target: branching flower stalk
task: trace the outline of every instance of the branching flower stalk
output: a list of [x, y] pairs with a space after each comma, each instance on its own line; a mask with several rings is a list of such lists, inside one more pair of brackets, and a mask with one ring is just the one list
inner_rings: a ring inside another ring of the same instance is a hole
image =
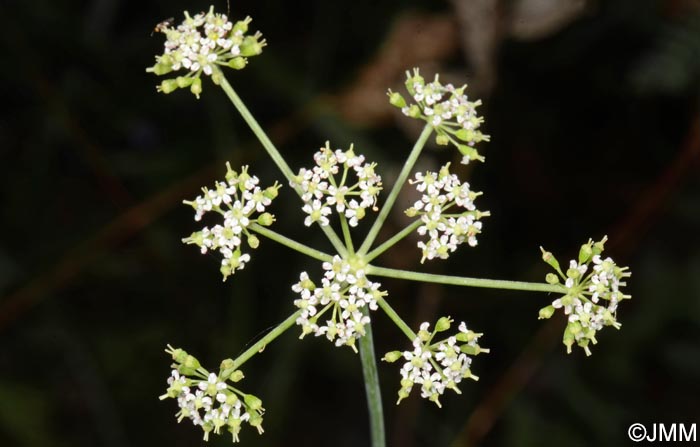
[[[313, 165], [295, 174], [223, 74], [223, 68], [244, 69], [250, 57], [259, 56], [267, 43], [259, 32], [249, 34], [250, 17], [235, 23], [212, 9], [192, 16], [185, 12], [185, 20], [176, 26], [165, 23], [157, 27], [166, 37], [163, 53], [147, 71], [160, 76], [180, 72], [178, 76], [162, 81], [157, 90], [166, 94], [187, 87], [198, 99], [202, 92], [202, 77], [210, 77], [226, 94], [301, 201], [301, 214], [306, 227], [320, 227], [335, 251], [330, 254], [284, 236], [271, 228], [277, 218], [269, 212], [283, 185], [276, 183], [263, 187], [247, 165], [235, 170], [227, 163], [225, 177], [191, 201], [184, 201], [194, 209], [196, 222], [208, 214], [219, 220], [193, 233], [182, 242], [198, 246], [201, 252], [217, 251], [221, 256], [220, 269], [224, 280], [245, 268], [262, 237], [321, 262], [319, 272], [300, 272], [298, 282], [292, 285], [289, 303], [298, 309], [235, 359], [224, 359], [217, 373], [206, 370], [192, 354], [167, 346], [174, 363], [166, 392], [160, 399], [173, 398], [179, 403], [178, 422], [187, 419], [204, 431], [204, 439], [227, 430], [236, 443], [244, 422], [262, 432], [263, 402], [236, 387], [244, 375], [239, 368], [268, 344], [295, 325], [300, 327], [300, 339], [308, 335], [325, 338], [338, 347], [347, 346], [360, 355], [365, 382], [373, 447], [385, 446], [383, 412], [371, 326], [374, 312], [380, 309], [410, 341], [410, 349], [387, 352], [382, 359], [391, 363], [401, 360], [398, 404], [418, 385], [421, 396], [440, 406], [440, 398], [447, 389], [459, 393], [463, 379], [479, 379], [471, 370], [474, 357], [490, 351], [479, 344], [482, 334], [469, 329], [463, 320], [455, 328], [451, 317], [443, 316], [433, 324], [424, 321], [415, 333], [390, 305], [390, 294], [376, 278], [386, 277], [448, 285], [556, 293], [558, 297], [540, 310], [539, 318], [549, 318], [560, 308], [569, 320], [562, 340], [569, 353], [576, 344], [589, 356], [598, 331], [607, 325], [620, 329], [616, 311], [620, 302], [631, 297], [621, 291], [630, 272], [602, 254], [606, 237], [597, 243], [589, 239], [565, 272], [551, 253], [542, 250], [544, 259], [554, 270], [541, 283], [464, 277], [392, 269], [373, 264], [374, 260], [415, 231], [422, 262], [447, 259], [461, 246], [475, 247], [489, 212], [477, 209], [475, 201], [482, 194], [451, 172], [449, 162], [436, 172], [412, 172], [431, 134], [439, 145], [456, 147], [465, 163], [485, 160], [475, 145], [490, 138], [479, 130], [484, 119], [476, 112], [481, 101], [468, 99], [465, 87], [442, 84], [437, 75], [427, 83], [417, 68], [405, 74], [410, 103], [401, 93], [388, 90], [389, 101], [406, 116], [426, 123], [386, 198], [380, 198], [384, 187], [377, 164], [370, 162], [352, 145], [335, 149], [328, 140], [313, 156]], [[374, 244], [403, 186], [414, 187], [421, 197], [404, 213], [414, 221], [383, 242]], [[378, 213], [361, 244], [356, 245], [354, 230], [361, 220], [369, 218]]]

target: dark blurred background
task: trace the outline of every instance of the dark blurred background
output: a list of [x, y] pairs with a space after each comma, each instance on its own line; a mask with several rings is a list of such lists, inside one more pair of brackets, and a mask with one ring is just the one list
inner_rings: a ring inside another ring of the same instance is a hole
[[[377, 259], [381, 265], [471, 276], [539, 281], [547, 271], [537, 247], [541, 244], [564, 260], [572, 258], [582, 242], [608, 234], [608, 254], [634, 272], [627, 291], [634, 297], [619, 308], [622, 330], [603, 329], [589, 359], [578, 349], [568, 357], [561, 342], [563, 320], [537, 321], [537, 310], [554, 298], [543, 294], [418, 285], [383, 279], [392, 304], [412, 326], [448, 314], [481, 332], [491, 354], [477, 357], [473, 368], [482, 380], [462, 385], [463, 396], [447, 393], [441, 409], [415, 395], [395, 407], [399, 365], [380, 364], [389, 446], [628, 446], [626, 431], [631, 422], [700, 422], [700, 117], [700, 2], [692, 0], [501, 0], [305, 2], [231, 0], [231, 14], [235, 20], [250, 14], [270, 44], [245, 70], [227, 76], [295, 170], [311, 163], [311, 155], [328, 138], [336, 148], [355, 143], [357, 151], [376, 161], [388, 186], [420, 130], [386, 104], [386, 88], [401, 88], [404, 70], [414, 66], [456, 84], [469, 83], [470, 95], [484, 100], [485, 130], [493, 139], [480, 147], [488, 163], [458, 170], [483, 195], [479, 208], [492, 210], [477, 248], [459, 250], [450, 260], [421, 265], [414, 238]], [[206, 81], [200, 101], [184, 90], [165, 96], [154, 91], [159, 79], [143, 71], [162, 50], [163, 36], [150, 34], [160, 20], [209, 8], [209, 1], [18, 1], [0, 1], [2, 55], [0, 149], [0, 446], [111, 446], [202, 445], [200, 429], [175, 422], [176, 402], [156, 399], [165, 391], [170, 362], [163, 350], [167, 343], [188, 349], [213, 369], [293, 312], [291, 286], [302, 268], [318, 276], [320, 265], [264, 239], [246, 269], [222, 284], [216, 256], [204, 256], [179, 241], [199, 227], [190, 208], [181, 204], [225, 172], [224, 163], [249, 164], [265, 185], [283, 179], [220, 89]], [[368, 428], [359, 357], [319, 339], [298, 340], [296, 327], [247, 363], [242, 388], [261, 397], [267, 409], [263, 437], [244, 429], [241, 445], [368, 446]], [[298, 201], [287, 187], [271, 209], [278, 217], [275, 230], [325, 250], [329, 246], [320, 233], [303, 228]], [[380, 311], [374, 316], [377, 353], [408, 347], [405, 338]], [[455, 151], [429, 147], [419, 164], [423, 169], [458, 160]], [[402, 213], [396, 212], [381, 237], [403, 226]], [[227, 434], [209, 441], [213, 446], [230, 444]], [[217, 10], [226, 11], [226, 1], [217, 0]]]

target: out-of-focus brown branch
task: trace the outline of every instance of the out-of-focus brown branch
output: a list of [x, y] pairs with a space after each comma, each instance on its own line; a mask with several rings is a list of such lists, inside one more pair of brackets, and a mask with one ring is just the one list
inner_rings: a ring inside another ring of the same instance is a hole
[[185, 191], [191, 190], [213, 175], [213, 166], [207, 166], [189, 177], [170, 186], [124, 212], [102, 228], [97, 233], [64, 254], [56, 264], [46, 272], [35, 277], [24, 286], [4, 298], [0, 302], [0, 330], [1, 330], [52, 292], [64, 286], [81, 274], [83, 269], [94, 261], [109, 248], [126, 240], [144, 229], [165, 212], [181, 201]]
[[[543, 357], [558, 345], [558, 338], [563, 330], [565, 319], [551, 319], [541, 326], [514, 362], [485, 396], [468, 418], [462, 430], [452, 443], [452, 447], [465, 447], [477, 445], [488, 434], [509, 404], [530, 380], [542, 364]], [[653, 183], [644, 191], [622, 219], [608, 231], [611, 236], [609, 246], [614, 247], [616, 252], [623, 257], [631, 253], [640, 240], [653, 226], [659, 220], [665, 205], [682, 182], [693, 170], [697, 170], [700, 159], [700, 114], [696, 114], [692, 120], [679, 152], [673, 161], [664, 169]]]

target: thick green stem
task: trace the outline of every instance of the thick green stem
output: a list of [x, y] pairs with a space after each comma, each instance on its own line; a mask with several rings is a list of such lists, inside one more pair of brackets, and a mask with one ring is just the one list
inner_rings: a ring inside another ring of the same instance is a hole
[[259, 234], [277, 242], [285, 246], [315, 259], [326, 262], [331, 262], [333, 258], [332, 256], [323, 252], [307, 246], [284, 236], [256, 223], [252, 223], [247, 227], [251, 230]]
[[[289, 166], [250, 112], [223, 75], [221, 73], [220, 80], [220, 85], [229, 98], [270, 156], [290, 184], [295, 185], [294, 181], [294, 175]], [[344, 256], [347, 254], [346, 250], [342, 242], [330, 226], [322, 226], [321, 228], [338, 253]], [[301, 189], [297, 186], [293, 186], [298, 195], [302, 195]]]
[[527, 291], [532, 291], [558, 293], [565, 293], [564, 286], [557, 284], [553, 285], [545, 283], [539, 283], [516, 281], [463, 277], [415, 272], [379, 267], [371, 265], [367, 265], [365, 269], [366, 274], [393, 278], [460, 286], [503, 289]]
[[412, 342], [417, 336], [405, 322], [388, 303], [383, 297], [377, 300], [378, 305], [382, 308], [387, 315]]
[[414, 230], [421, 225], [422, 221], [419, 219], [407, 226], [402, 230], [373, 250], [364, 257], [365, 262], [370, 262], [378, 256], [390, 248], [413, 231]]
[[293, 325], [294, 325], [302, 310], [298, 310], [281, 323], [271, 331], [259, 340], [234, 360], [233, 369], [238, 368], [254, 355], [263, 349], [271, 342]]
[[420, 154], [426, 142], [432, 131], [432, 127], [427, 123], [415, 144], [400, 173], [394, 184], [390, 193], [382, 207], [380, 212], [373, 224], [358, 252], [359, 254], [364, 255], [371, 247], [396, 200], [401, 189]]
[[371, 447], [385, 447], [386, 444], [385, 435], [383, 409], [377, 367], [377, 361], [375, 356], [371, 322], [365, 326], [365, 335], [359, 339], [359, 347], [363, 373], [369, 413], [371, 441]]

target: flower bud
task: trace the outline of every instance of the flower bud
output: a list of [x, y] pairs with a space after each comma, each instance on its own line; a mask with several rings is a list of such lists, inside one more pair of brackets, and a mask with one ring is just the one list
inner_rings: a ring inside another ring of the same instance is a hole
[[545, 278], [547, 283], [552, 285], [560, 283], [559, 282], [559, 278], [556, 274], [552, 273], [548, 273]]
[[247, 394], [245, 395], [244, 396], [244, 401], [246, 405], [250, 411], [252, 417], [252, 412], [262, 409], [262, 401], [257, 397], [251, 394]]
[[438, 134], [435, 139], [436, 144], [439, 145], [444, 146], [448, 145], [450, 141], [448, 136], [445, 134]]
[[402, 352], [400, 351], [392, 351], [387, 353], [386, 353], [382, 360], [387, 362], [392, 363], [398, 360], [402, 357]]
[[238, 382], [244, 378], [244, 373], [240, 370], [236, 370], [230, 375], [229, 380], [230, 380], [235, 383], [236, 382]]
[[441, 332], [445, 331], [449, 329], [451, 324], [454, 320], [449, 317], [441, 317], [437, 322], [435, 327], [435, 331], [437, 332]]
[[402, 95], [401, 94], [397, 92], [392, 92], [390, 88], [387, 94], [389, 96], [390, 104], [398, 108], [402, 108], [406, 106], [406, 102]]
[[256, 235], [252, 234], [250, 234], [247, 239], [247, 242], [249, 246], [253, 249], [257, 249], [258, 248], [260, 243], [259, 239]]
[[245, 34], [248, 30], [248, 26], [252, 19], [249, 15], [243, 20], [239, 21], [235, 23], [232, 30], [232, 34], [235, 34], [240, 31], [241, 33]]
[[151, 72], [157, 75], [163, 75], [168, 73], [172, 71], [172, 65], [167, 63], [163, 63], [162, 59], [152, 67], [147, 68], [146, 72]]
[[413, 207], [412, 207], [405, 210], [405, 214], [409, 217], [415, 217], [417, 214], [417, 210]]
[[163, 93], [168, 94], [172, 92], [178, 88], [177, 81], [174, 79], [167, 79], [162, 81], [158, 89], [158, 91], [162, 92]]
[[585, 244], [581, 246], [578, 257], [578, 262], [579, 264], [583, 264], [587, 262], [591, 259], [593, 252], [593, 250], [589, 242], [589, 244]]
[[467, 142], [472, 142], [477, 141], [477, 136], [474, 130], [462, 128], [455, 132], [455, 136], [461, 140]]
[[244, 69], [247, 64], [247, 59], [243, 57], [238, 56], [233, 58], [229, 60], [228, 65], [229, 67], [238, 70]]
[[274, 216], [271, 214], [267, 212], [265, 212], [258, 217], [257, 222], [261, 225], [266, 227], [271, 225], [275, 220]]
[[416, 118], [420, 118], [421, 114], [421, 110], [420, 107], [415, 104], [414, 104], [409, 107], [407, 115], [408, 114], [409, 117]]
[[540, 308], [538, 319], [548, 319], [554, 314], [555, 310], [555, 308], [551, 305], [541, 308]]
[[275, 183], [275, 185], [269, 187], [264, 190], [263, 195], [267, 198], [271, 199], [271, 200], [275, 199], [278, 195], [278, 191], [280, 187], [281, 189], [281, 185]]
[[197, 78], [194, 78], [190, 87], [190, 91], [199, 99], [200, 93], [201, 95], [202, 89], [201, 78], [199, 77], [195, 77]]
[[541, 246], [540, 248], [542, 252], [542, 259], [548, 264], [554, 268], [558, 271], [560, 270], [560, 266], [558, 262], [551, 252], [545, 251]]
[[189, 87], [192, 83], [194, 79], [195, 78], [183, 76], [179, 76], [175, 79], [178, 87], [181, 88]]
[[241, 56], [247, 57], [254, 56], [258, 55], [262, 53], [262, 49], [265, 44], [264, 41], [258, 42], [257, 36], [246, 36], [240, 46]]

